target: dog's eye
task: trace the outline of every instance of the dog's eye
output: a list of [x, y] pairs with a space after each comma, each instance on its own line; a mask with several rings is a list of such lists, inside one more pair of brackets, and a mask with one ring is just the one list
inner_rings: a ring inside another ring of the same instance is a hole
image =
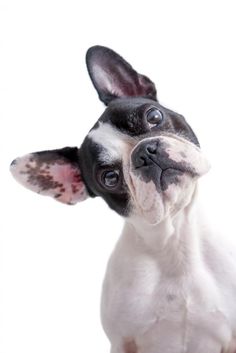
[[146, 116], [147, 121], [151, 126], [160, 124], [161, 123], [163, 119], [163, 115], [161, 111], [155, 108], [152, 108], [147, 111]]
[[114, 188], [118, 185], [120, 176], [119, 170], [108, 170], [104, 172], [103, 171], [102, 178], [102, 183], [108, 188]]

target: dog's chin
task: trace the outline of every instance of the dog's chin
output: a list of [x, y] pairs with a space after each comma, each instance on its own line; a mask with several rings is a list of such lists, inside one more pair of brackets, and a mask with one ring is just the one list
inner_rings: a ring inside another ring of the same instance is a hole
[[160, 222], [164, 220], [166, 213], [165, 204], [161, 194], [157, 193], [154, 193], [152, 199], [152, 203], [149, 208], [146, 208], [146, 205], [140, 205], [140, 209], [141, 213], [140, 215], [145, 221], [147, 223], [151, 225], [155, 225], [160, 223]]
[[170, 183], [170, 178], [173, 178], [174, 173], [172, 170], [170, 174], [163, 175], [163, 179], [162, 182], [164, 186], [163, 188], [157, 188], [156, 184], [152, 180], [148, 182], [144, 182], [140, 177], [132, 177], [133, 191], [133, 203], [135, 215], [145, 220], [145, 222], [151, 225], [156, 225], [160, 223], [168, 217], [172, 217], [189, 203], [196, 186], [197, 179], [186, 173], [181, 174], [183, 175], [178, 175], [178, 179], [175, 179], [176, 182]]

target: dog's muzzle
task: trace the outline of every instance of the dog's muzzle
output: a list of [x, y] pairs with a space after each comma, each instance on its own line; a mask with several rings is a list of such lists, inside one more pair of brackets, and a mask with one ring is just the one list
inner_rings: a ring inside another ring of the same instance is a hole
[[136, 176], [140, 177], [143, 181], [147, 182], [153, 181], [156, 186], [157, 190], [161, 191], [165, 191], [168, 187], [169, 184], [177, 184], [181, 175], [186, 172], [192, 172], [186, 162], [187, 161], [176, 161], [170, 158], [167, 151], [169, 147], [168, 143], [160, 138], [156, 138], [154, 139], [146, 139], [140, 142], [131, 153], [131, 157], [132, 171]]

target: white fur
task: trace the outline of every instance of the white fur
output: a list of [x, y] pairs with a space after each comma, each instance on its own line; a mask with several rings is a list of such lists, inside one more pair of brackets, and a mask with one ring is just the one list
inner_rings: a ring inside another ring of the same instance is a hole
[[227, 353], [236, 352], [235, 338], [236, 332], [236, 258], [230, 255], [230, 249], [222, 244], [222, 240], [214, 236], [198, 216], [194, 206], [195, 192], [189, 203], [173, 217], [169, 217], [153, 227], [140, 218], [131, 219], [127, 221], [120, 239], [110, 259], [104, 284], [102, 302], [102, 320], [104, 328], [111, 342], [111, 353]]
[[[196, 146], [180, 137], [172, 135], [157, 137], [163, 141], [169, 158], [177, 162], [186, 162], [194, 173], [187, 172], [180, 176], [178, 183], [169, 184], [166, 190], [157, 190], [153, 181], [146, 182], [133, 171], [131, 154], [138, 145], [136, 140], [125, 136], [106, 123], [100, 123], [97, 129], [93, 129], [89, 134], [90, 139], [104, 147], [100, 157], [104, 163], [113, 163], [118, 160], [122, 162], [124, 178], [128, 186], [131, 196], [132, 213], [126, 221], [121, 237], [110, 259], [104, 283], [101, 309], [103, 326], [111, 342], [111, 353], [236, 353], [236, 244], [233, 248], [226, 244], [224, 236], [216, 236], [203, 221], [196, 209], [197, 178], [208, 171], [210, 165]], [[58, 192], [62, 192], [58, 200], [64, 202], [74, 203], [88, 197], [78, 171], [73, 165], [68, 167], [65, 163], [49, 164], [47, 171], [57, 181], [65, 187], [63, 193], [59, 188], [43, 189], [38, 180], [30, 180], [28, 172], [30, 166], [31, 172], [30, 176], [34, 176], [33, 169], [37, 167], [36, 155], [32, 154], [16, 160], [11, 169], [15, 178], [24, 185], [34, 191], [56, 197]], [[46, 164], [40, 165], [40, 172], [44, 176]], [[73, 181], [78, 189], [75, 194], [71, 188]]]
[[95, 129], [93, 129], [89, 132], [88, 136], [93, 142], [98, 144], [102, 146], [103, 150], [100, 155], [100, 160], [104, 163], [112, 163], [116, 161], [122, 160], [122, 156], [126, 147], [126, 145], [122, 138], [121, 139], [122, 134], [117, 131], [116, 129], [111, 126], [111, 124], [99, 122], [99, 126]]
[[102, 304], [102, 320], [104, 329], [111, 342], [111, 353], [236, 353], [236, 246], [233, 258], [231, 249], [220, 243], [225, 238], [216, 238], [200, 217], [195, 206], [197, 178], [208, 171], [209, 165], [198, 147], [180, 137], [174, 136], [159, 136], [166, 144], [166, 151], [170, 158], [178, 162], [191, 161], [191, 167], [196, 171], [196, 176], [186, 173], [180, 177], [179, 185], [170, 184], [166, 191], [158, 193], [153, 182], [146, 183], [133, 173], [130, 156], [131, 148], [123, 156], [124, 176], [132, 196], [133, 214], [126, 221], [122, 235], [110, 259], [103, 287]]

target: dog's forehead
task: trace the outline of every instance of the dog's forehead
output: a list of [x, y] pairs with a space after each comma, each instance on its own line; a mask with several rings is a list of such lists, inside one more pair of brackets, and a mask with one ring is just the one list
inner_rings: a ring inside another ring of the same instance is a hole
[[[133, 121], [138, 119], [137, 115], [139, 110], [139, 107], [145, 104], [151, 104], [152, 100], [140, 98], [139, 99], [133, 98], [123, 98], [121, 99], [117, 99], [108, 106], [93, 128], [90, 131], [87, 137], [93, 145], [93, 150], [95, 146], [97, 146], [98, 156], [101, 163], [111, 163], [121, 160], [125, 149], [132, 140], [132, 124], [135, 125]], [[135, 130], [135, 135], [138, 133]]]
[[90, 131], [87, 137], [93, 146], [92, 149], [97, 149], [97, 155], [101, 162], [108, 163], [116, 162], [121, 160], [128, 145], [134, 144], [134, 138], [141, 134], [145, 132], [142, 125], [136, 123], [141, 120], [139, 116], [141, 107], [148, 105], [159, 104], [149, 99], [139, 97], [141, 98], [127, 98], [117, 99], [110, 104], [106, 109], [95, 125]]
[[123, 133], [127, 136], [137, 136], [145, 132], [145, 127], [143, 124], [143, 120], [142, 118], [144, 110], [154, 106], [158, 109], [160, 107], [159, 103], [150, 99], [139, 97], [132, 98], [120, 98], [115, 100], [111, 102], [102, 115], [99, 120], [100, 122], [112, 124], [118, 131]]
[[[127, 154], [126, 152], [131, 150], [130, 147], [134, 147], [140, 140], [146, 138], [164, 134], [180, 135], [190, 141], [198, 145], [197, 138], [190, 127], [182, 116], [162, 106], [156, 101], [150, 99], [139, 97], [133, 98], [122, 98], [116, 99], [110, 103], [86, 137], [85, 142], [82, 146], [83, 153], [85, 153], [84, 147], [86, 146], [86, 154], [91, 154], [93, 163], [108, 165], [122, 161]], [[146, 112], [154, 107], [162, 112], [163, 118], [163, 123], [159, 126], [151, 129], [146, 119]]]
[[87, 137], [92, 143], [95, 149], [97, 145], [97, 156], [100, 162], [106, 164], [113, 163], [122, 159], [122, 154], [124, 150], [126, 141], [127, 139], [124, 134], [109, 122], [103, 122], [99, 121], [97, 125], [90, 131]]

